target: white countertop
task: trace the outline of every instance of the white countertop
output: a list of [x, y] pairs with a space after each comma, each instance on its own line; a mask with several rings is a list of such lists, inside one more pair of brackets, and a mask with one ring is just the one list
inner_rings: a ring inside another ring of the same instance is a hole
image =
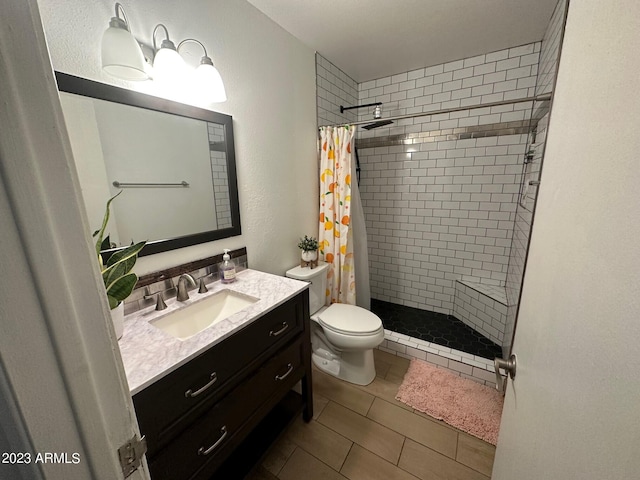
[[[166, 375], [276, 307], [282, 304], [308, 287], [309, 283], [248, 269], [238, 273], [234, 283], [224, 284], [218, 281], [207, 285], [209, 292], [200, 295], [196, 290], [189, 292], [190, 299], [185, 302], [177, 302], [174, 298], [166, 301], [168, 309], [159, 312], [155, 311], [155, 305], [125, 316], [123, 337], [118, 341], [131, 394], [136, 394], [154, 382]], [[261, 299], [259, 301], [232, 315], [184, 341], [179, 340], [150, 324], [151, 319], [156, 319], [204, 299], [224, 289], [228, 289]]]

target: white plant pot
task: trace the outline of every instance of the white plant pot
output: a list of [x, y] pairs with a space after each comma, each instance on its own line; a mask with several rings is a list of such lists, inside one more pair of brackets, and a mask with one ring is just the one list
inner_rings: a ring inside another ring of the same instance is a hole
[[123, 336], [124, 326], [124, 304], [122, 301], [116, 308], [111, 310], [111, 316], [114, 327], [115, 333], [118, 340]]
[[302, 260], [306, 262], [316, 261], [318, 255], [317, 250], [313, 250], [315, 251], [302, 251], [301, 256]]

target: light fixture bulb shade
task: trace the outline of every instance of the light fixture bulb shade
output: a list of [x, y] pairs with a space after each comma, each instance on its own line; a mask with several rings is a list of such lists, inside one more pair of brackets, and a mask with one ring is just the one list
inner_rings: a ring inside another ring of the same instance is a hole
[[167, 48], [160, 48], [155, 55], [153, 66], [155, 80], [166, 83], [175, 83], [184, 79], [186, 66], [184, 60], [175, 49]]
[[147, 80], [149, 77], [145, 70], [145, 61], [139, 44], [130, 32], [124, 28], [111, 25], [104, 33], [102, 40], [102, 66], [104, 71], [111, 75], [122, 79], [136, 81]]
[[227, 99], [225, 88], [220, 74], [213, 64], [205, 63], [201, 63], [196, 69], [194, 73], [195, 77], [194, 79], [195, 85], [202, 97], [213, 103], [221, 103], [226, 101]]

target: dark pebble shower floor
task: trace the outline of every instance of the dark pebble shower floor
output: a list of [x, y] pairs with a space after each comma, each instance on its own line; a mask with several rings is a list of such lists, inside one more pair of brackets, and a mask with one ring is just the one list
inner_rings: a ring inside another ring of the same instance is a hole
[[477, 332], [453, 316], [400, 305], [378, 300], [371, 299], [371, 311], [380, 317], [385, 329], [426, 341], [462, 351], [485, 358], [491, 359], [502, 356], [502, 348]]

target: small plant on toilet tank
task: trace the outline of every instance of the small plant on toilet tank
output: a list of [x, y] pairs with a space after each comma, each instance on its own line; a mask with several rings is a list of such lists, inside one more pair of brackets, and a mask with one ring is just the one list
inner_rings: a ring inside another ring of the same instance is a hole
[[318, 241], [313, 237], [309, 237], [305, 234], [304, 238], [300, 239], [298, 246], [302, 251], [301, 259], [308, 262], [316, 260], [317, 258]]

